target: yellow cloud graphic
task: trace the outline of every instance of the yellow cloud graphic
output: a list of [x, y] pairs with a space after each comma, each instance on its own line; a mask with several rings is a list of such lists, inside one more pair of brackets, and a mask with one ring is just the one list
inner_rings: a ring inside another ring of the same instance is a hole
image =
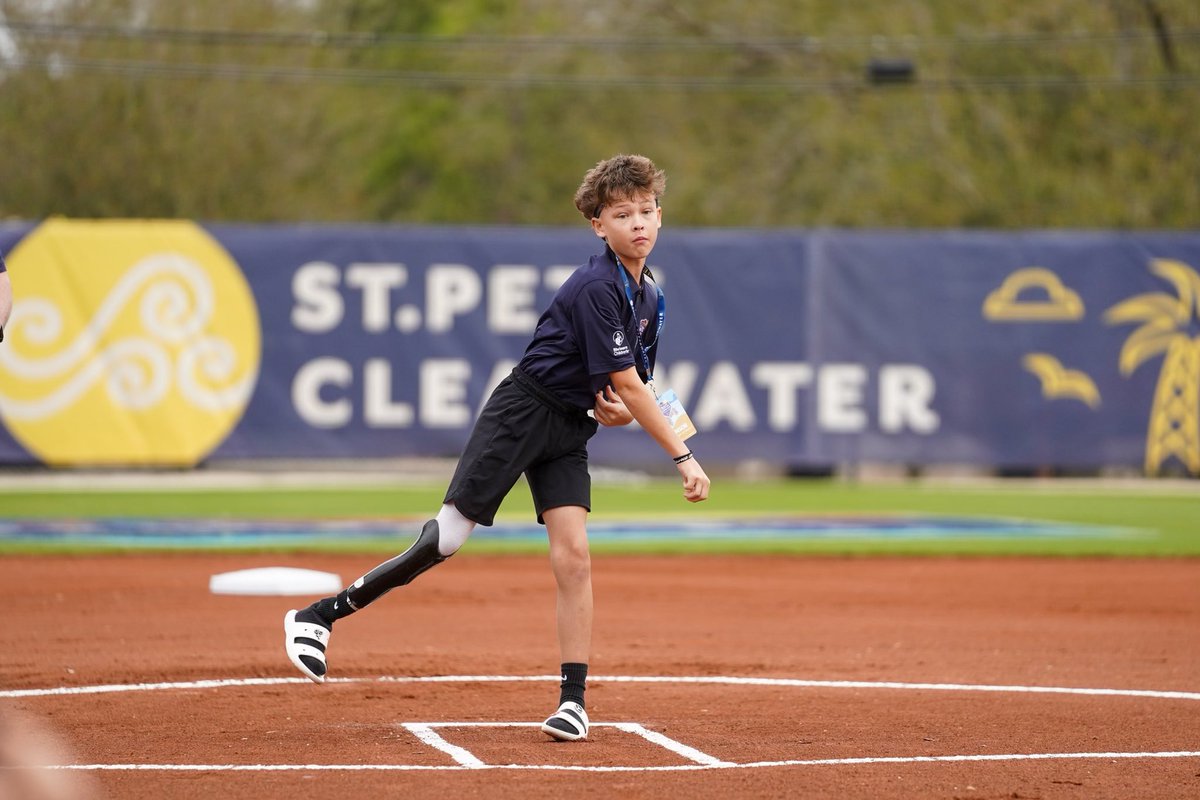
[[[1043, 267], [1030, 267], [1015, 271], [1005, 278], [1001, 286], [988, 295], [983, 306], [983, 317], [993, 321], [1076, 321], [1084, 316], [1084, 305], [1078, 294], [1064, 285], [1055, 273]], [[1032, 293], [1034, 298], [1027, 297]]]
[[16, 301], [0, 353], [0, 412], [5, 426], [27, 451], [50, 465], [193, 466], [220, 444], [241, 418], [256, 386], [261, 355], [261, 327], [253, 292], [235, 259], [204, 228], [188, 220], [69, 220], [54, 217], [30, 232], [10, 254], [9, 262], [21, 279], [21, 294]]
[[1023, 367], [1040, 379], [1043, 397], [1050, 399], [1066, 398], [1080, 400], [1093, 409], [1097, 408], [1101, 402], [1100, 393], [1091, 378], [1084, 372], [1065, 368], [1054, 356], [1043, 353], [1029, 353], [1022, 360]]

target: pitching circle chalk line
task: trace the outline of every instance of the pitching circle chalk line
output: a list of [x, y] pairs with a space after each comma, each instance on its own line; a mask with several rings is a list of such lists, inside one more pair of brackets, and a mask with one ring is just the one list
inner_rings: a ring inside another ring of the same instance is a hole
[[[590, 676], [590, 682], [701, 684], [842, 689], [883, 689], [917, 691], [988, 692], [1130, 697], [1200, 701], [1200, 692], [1129, 689], [907, 682], [873, 681], [841, 681], [756, 677], [717, 676]], [[0, 699], [68, 695], [285, 685], [290, 684], [309, 685], [307, 678], [271, 678], [217, 679], [176, 682], [98, 685], [39, 689], [0, 690]], [[382, 676], [375, 678], [328, 678], [326, 684], [387, 683], [558, 682], [559, 675], [524, 676], [516, 675], [446, 675], [442, 676]]]
[[[1200, 757], [1200, 751], [1034, 753], [862, 757], [766, 761], [739, 763], [722, 761], [633, 722], [592, 723], [594, 727], [612, 727], [636, 735], [681, 755], [694, 763], [662, 766], [600, 766], [487, 764], [435, 733], [434, 728], [489, 727], [518, 727], [532, 724], [519, 722], [404, 722], [402, 725], [427, 744], [453, 757], [455, 765], [375, 764], [87, 764], [45, 765], [43, 769], [79, 771], [273, 772], [286, 771], [431, 771], [512, 770], [598, 772], [667, 772], [771, 767], [1105, 759], [1171, 759]], [[593, 676], [594, 683], [659, 683], [851, 689], [880, 689], [920, 691], [981, 692], [1105, 696], [1200, 701], [1200, 692], [1037, 686], [818, 680], [724, 676]], [[85, 695], [92, 694], [248, 687], [310, 683], [302, 678], [245, 678], [154, 683], [118, 684], [0, 691], [0, 699]], [[376, 678], [332, 678], [327, 683], [343, 684], [521, 682], [558, 682], [559, 676], [453, 675], [449, 676], [383, 676]]]

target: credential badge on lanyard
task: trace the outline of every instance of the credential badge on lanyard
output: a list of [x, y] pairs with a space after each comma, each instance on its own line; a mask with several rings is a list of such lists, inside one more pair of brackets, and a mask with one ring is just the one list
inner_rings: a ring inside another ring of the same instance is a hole
[[697, 432], [694, 425], [673, 389], [669, 389], [660, 395], [655, 387], [648, 357], [649, 348], [657, 342], [665, 322], [665, 296], [660, 287], [654, 284], [657, 294], [656, 330], [650, 346], [644, 345], [642, 325], [637, 324], [638, 316], [626, 269], [614, 252], [614, 257], [623, 281], [625, 291], [637, 329], [636, 342], [636, 350], [640, 354], [647, 378], [647, 382], [655, 398], [660, 411], [666, 417], [681, 440], [685, 441]]

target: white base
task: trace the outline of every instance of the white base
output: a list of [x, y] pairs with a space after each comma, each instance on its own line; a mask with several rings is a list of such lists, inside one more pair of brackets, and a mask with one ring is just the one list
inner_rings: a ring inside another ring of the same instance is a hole
[[210, 579], [209, 589], [213, 594], [277, 596], [282, 595], [329, 595], [338, 593], [344, 586], [338, 574], [305, 569], [282, 567], [266, 567], [229, 572], [213, 575]]

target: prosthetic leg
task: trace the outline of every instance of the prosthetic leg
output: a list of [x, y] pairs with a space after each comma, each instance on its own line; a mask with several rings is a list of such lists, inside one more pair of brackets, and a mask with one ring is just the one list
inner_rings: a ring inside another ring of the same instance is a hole
[[449, 558], [439, 553], [439, 527], [437, 519], [427, 521], [416, 541], [403, 553], [379, 565], [361, 577], [339, 595], [337, 600], [344, 598], [352, 610], [359, 610], [377, 599], [392, 589], [409, 583], [419, 575]]
[[314, 682], [323, 683], [327, 672], [326, 653], [334, 621], [363, 608], [392, 589], [409, 583], [419, 575], [448, 558], [439, 552], [439, 522], [434, 519], [425, 523], [416, 541], [403, 553], [377, 566], [334, 597], [324, 599], [300, 611], [290, 610], [285, 616], [285, 649], [293, 665]]

